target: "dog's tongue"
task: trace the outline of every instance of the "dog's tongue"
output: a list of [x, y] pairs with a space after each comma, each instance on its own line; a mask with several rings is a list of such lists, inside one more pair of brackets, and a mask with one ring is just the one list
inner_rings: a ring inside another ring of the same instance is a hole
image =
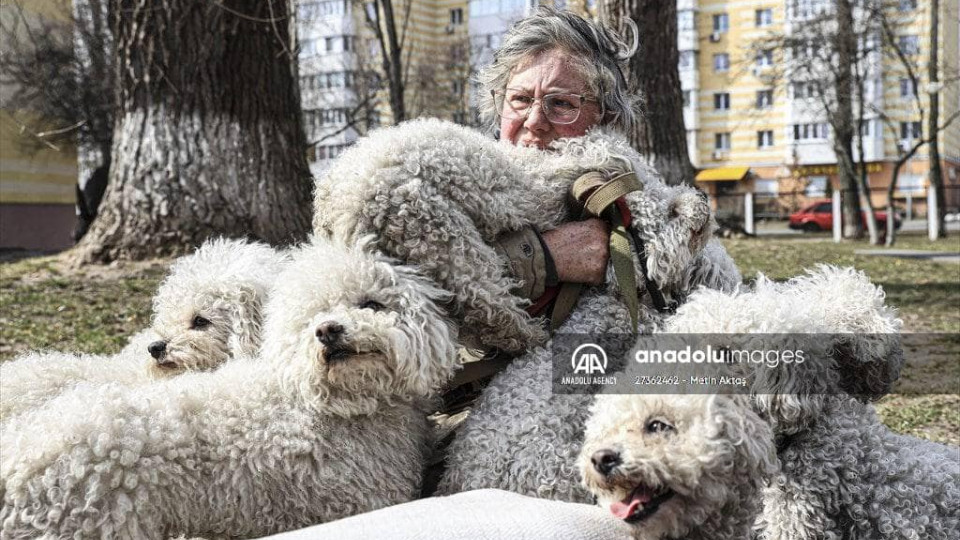
[[640, 486], [633, 491], [630, 495], [621, 501], [614, 502], [610, 506], [610, 510], [617, 518], [625, 520], [635, 513], [636, 509], [641, 505], [646, 505], [652, 498], [652, 491], [642, 486]]

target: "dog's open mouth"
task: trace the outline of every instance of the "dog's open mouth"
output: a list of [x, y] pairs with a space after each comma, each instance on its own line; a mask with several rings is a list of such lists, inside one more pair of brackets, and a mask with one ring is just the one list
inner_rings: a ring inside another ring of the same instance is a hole
[[655, 489], [640, 484], [625, 498], [610, 505], [611, 512], [618, 518], [630, 523], [637, 523], [651, 516], [658, 510], [659, 506], [673, 496], [674, 492], [665, 486]]
[[171, 370], [176, 369], [180, 366], [175, 361], [169, 360], [160, 360], [156, 362], [156, 366], [161, 369], [166, 370]]

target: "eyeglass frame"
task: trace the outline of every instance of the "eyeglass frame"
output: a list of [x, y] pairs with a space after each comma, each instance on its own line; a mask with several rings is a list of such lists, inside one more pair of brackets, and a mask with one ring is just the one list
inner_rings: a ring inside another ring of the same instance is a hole
[[[575, 123], [579, 118], [581, 113], [582, 103], [577, 109], [577, 116], [572, 120], [568, 122], [556, 122], [550, 119], [547, 113], [547, 109], [544, 105], [544, 99], [551, 96], [561, 95], [574, 96], [579, 98], [584, 102], [594, 102], [600, 104], [600, 119], [604, 118], [606, 114], [603, 100], [601, 99], [590, 97], [586, 94], [579, 94], [571, 92], [552, 92], [539, 97], [532, 97], [533, 101], [527, 109], [525, 114], [521, 114], [510, 105], [511, 110], [519, 114], [515, 119], [523, 119], [525, 122], [537, 101], [541, 103], [541, 109], [544, 113], [544, 117], [552, 124], [559, 125], [569, 125]], [[498, 93], [503, 94], [511, 88], [506, 88], [502, 90], [490, 90], [492, 98], [493, 98], [497, 116], [503, 118], [502, 110], [506, 103], [504, 94], [504, 102], [501, 103], [500, 107], [496, 107]]]

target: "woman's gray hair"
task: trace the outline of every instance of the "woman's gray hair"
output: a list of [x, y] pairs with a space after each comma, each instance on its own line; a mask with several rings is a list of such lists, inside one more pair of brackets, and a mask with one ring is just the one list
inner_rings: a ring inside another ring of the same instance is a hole
[[[600, 123], [612, 126], [625, 132], [635, 121], [641, 98], [638, 94], [630, 96], [620, 64], [636, 51], [636, 35], [632, 46], [628, 47], [616, 34], [602, 25], [591, 22], [575, 14], [541, 6], [536, 13], [517, 22], [507, 33], [500, 48], [495, 52], [493, 62], [479, 73], [477, 78], [480, 86], [479, 105], [481, 122], [495, 130], [498, 124], [492, 91], [504, 91], [515, 68], [543, 53], [552, 50], [562, 50], [568, 54], [589, 85], [588, 92], [600, 100], [605, 114]], [[630, 27], [636, 33], [636, 25]]]

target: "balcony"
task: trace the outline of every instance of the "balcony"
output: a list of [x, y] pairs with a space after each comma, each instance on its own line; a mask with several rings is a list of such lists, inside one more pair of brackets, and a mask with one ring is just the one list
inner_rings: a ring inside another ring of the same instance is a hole
[[697, 30], [693, 29], [688, 30], [678, 30], [678, 50], [699, 50], [699, 38]]
[[690, 90], [699, 88], [699, 75], [697, 71], [693, 69], [686, 70], [682, 69], [678, 71], [682, 90]]

